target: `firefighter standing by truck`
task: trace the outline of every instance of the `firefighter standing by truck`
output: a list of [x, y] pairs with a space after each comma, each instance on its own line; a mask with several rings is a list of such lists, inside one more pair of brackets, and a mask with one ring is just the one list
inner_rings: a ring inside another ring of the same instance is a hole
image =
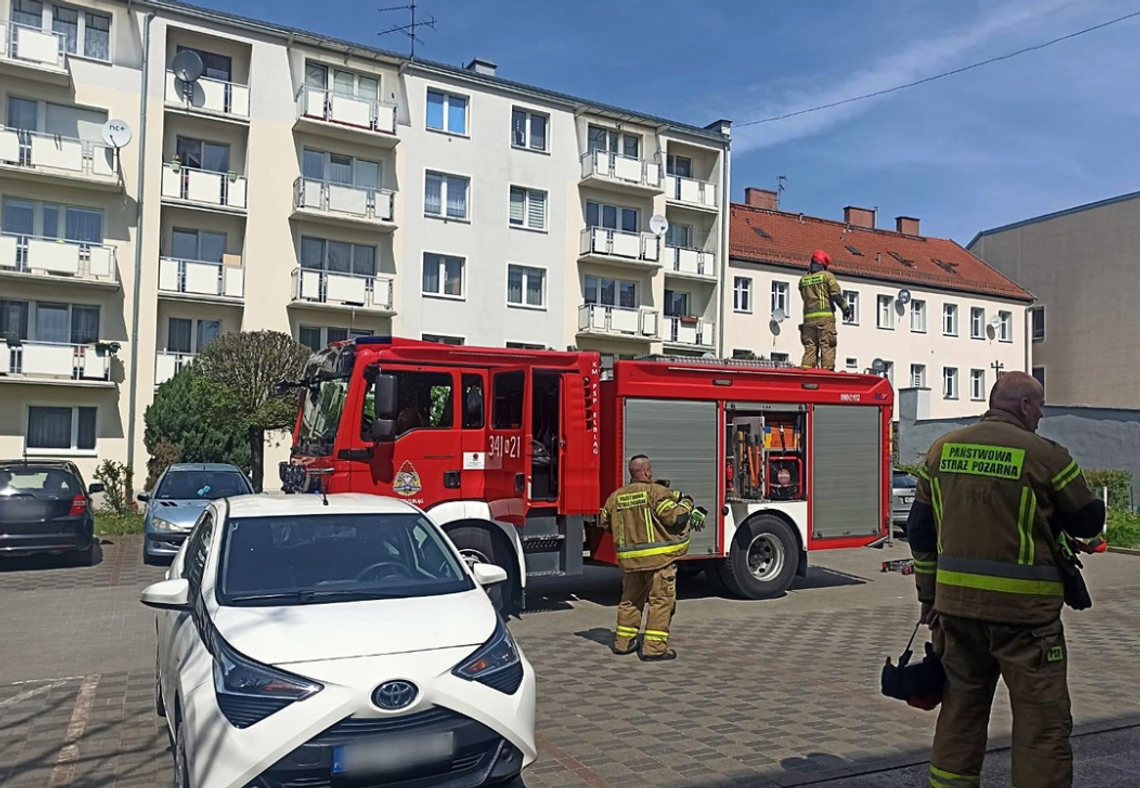
[[851, 307], [843, 300], [841, 288], [834, 274], [830, 272], [831, 258], [825, 250], [818, 250], [813, 253], [807, 274], [800, 278], [799, 288], [803, 304], [804, 320], [800, 328], [804, 353], [801, 366], [806, 369], [820, 367], [833, 371], [835, 367], [837, 332], [834, 311], [837, 307], [848, 320], [852, 314]]
[[992, 700], [999, 674], [1009, 689], [1013, 717], [1012, 784], [1021, 788], [1071, 788], [1073, 777], [1070, 737], [1072, 725], [1067, 679], [1068, 653], [1060, 618], [1063, 602], [1079, 610], [1091, 605], [1067, 544], [1102, 533], [1106, 507], [1092, 494], [1077, 463], [1063, 447], [1035, 434], [1044, 406], [1044, 389], [1031, 375], [1014, 371], [1001, 377], [990, 394], [990, 408], [979, 422], [935, 441], [925, 459], [908, 525], [923, 623], [932, 625], [934, 648], [940, 654], [946, 677], [932, 751], [929, 784], [935, 788], [979, 785]]
[[[699, 521], [700, 515], [694, 518], [695, 505], [691, 498], [653, 478], [650, 459], [644, 455], [637, 455], [629, 461], [630, 482], [612, 493], [599, 513], [599, 526], [612, 532], [617, 557], [622, 574], [622, 596], [618, 611], [616, 633], [613, 652], [623, 655], [638, 652], [642, 661], [660, 661], [676, 659], [676, 651], [667, 646], [670, 625], [675, 607], [676, 560], [687, 553], [691, 520]], [[648, 609], [645, 619], [644, 644], [638, 649], [643, 610], [648, 602]]]

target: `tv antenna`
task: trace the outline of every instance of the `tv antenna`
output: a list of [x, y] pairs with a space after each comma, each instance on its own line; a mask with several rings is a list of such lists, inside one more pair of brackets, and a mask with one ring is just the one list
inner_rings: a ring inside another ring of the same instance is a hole
[[777, 181], [777, 209], [779, 206], [779, 202], [780, 196], [785, 190], [785, 183], [788, 177], [784, 175], [779, 175]]
[[384, 7], [377, 10], [384, 12], [405, 10], [410, 11], [411, 20], [409, 24], [395, 26], [377, 33], [381, 36], [392, 33], [402, 33], [410, 39], [410, 58], [415, 59], [415, 48], [417, 43], [427, 45], [416, 34], [417, 29], [421, 27], [429, 27], [435, 29], [436, 18], [432, 16], [429, 21], [417, 21], [416, 9], [418, 4], [414, 0], [410, 0], [410, 4], [402, 6]]

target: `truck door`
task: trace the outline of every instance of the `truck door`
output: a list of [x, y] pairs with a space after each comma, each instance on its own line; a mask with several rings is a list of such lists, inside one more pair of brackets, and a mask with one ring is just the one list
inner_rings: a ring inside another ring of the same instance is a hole
[[488, 443], [487, 437], [488, 415], [487, 389], [488, 375], [484, 369], [463, 370], [461, 377], [462, 431], [461, 439], [463, 456], [461, 496], [466, 500], [486, 500], [485, 478]]
[[518, 525], [524, 524], [529, 501], [531, 442], [532, 381], [529, 369], [522, 367], [510, 367], [491, 372], [491, 417], [487, 449], [485, 478], [486, 498], [496, 519]]

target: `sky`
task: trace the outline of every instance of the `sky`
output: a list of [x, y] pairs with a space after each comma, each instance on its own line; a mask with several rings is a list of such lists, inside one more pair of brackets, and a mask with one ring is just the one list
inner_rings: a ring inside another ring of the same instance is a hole
[[[780, 209], [842, 220], [844, 205], [878, 208], [879, 226], [893, 228], [896, 215], [919, 217], [922, 234], [954, 239], [965, 246], [979, 231], [1140, 189], [1140, 146], [1138, 140], [1140, 57], [1135, 56], [1140, 16], [1047, 48], [885, 96], [771, 123], [743, 124], [906, 83], [1053, 39], [1140, 10], [1140, 0], [862, 0], [856, 3], [833, 0], [660, 0], [643, 4], [577, 0], [417, 0], [418, 16], [437, 20], [435, 28], [422, 30], [418, 57], [463, 66], [475, 56], [495, 61], [502, 77], [699, 126], [724, 117], [732, 121], [732, 200], [742, 201], [745, 186], [772, 188], [785, 176]], [[379, 31], [408, 21], [407, 11], [379, 12], [378, 7], [404, 4], [407, 0], [190, 0], [198, 4], [405, 53], [408, 39]]]

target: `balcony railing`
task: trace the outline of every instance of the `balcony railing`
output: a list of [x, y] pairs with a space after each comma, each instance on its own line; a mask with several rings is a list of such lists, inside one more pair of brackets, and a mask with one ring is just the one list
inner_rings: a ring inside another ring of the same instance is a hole
[[196, 354], [171, 351], [157, 351], [155, 369], [155, 382], [156, 386], [172, 378], [182, 370], [184, 366], [192, 361]]
[[197, 295], [230, 299], [237, 301], [242, 300], [244, 295], [244, 269], [240, 266], [227, 265], [206, 261], [188, 260], [164, 257], [159, 260], [159, 288], [161, 292], [181, 294], [190, 296]]
[[119, 283], [115, 246], [57, 239], [9, 234], [0, 234], [0, 270], [45, 276], [60, 280], [79, 280], [112, 283]]
[[715, 345], [715, 324], [711, 322], [700, 319], [693, 320], [674, 316], [666, 316], [666, 322], [667, 328], [666, 341], [675, 344], [699, 347], [711, 347]]
[[294, 208], [320, 212], [378, 222], [392, 222], [394, 218], [394, 205], [395, 193], [385, 189], [371, 189], [302, 177], [296, 180], [294, 186]]
[[165, 96], [168, 103], [181, 105], [186, 108], [224, 115], [245, 120], [249, 120], [250, 110], [250, 101], [249, 86], [221, 80], [204, 77], [191, 84], [184, 83], [171, 71], [167, 71]]
[[110, 381], [111, 353], [99, 350], [95, 344], [74, 344], [25, 341], [15, 345], [0, 344], [0, 352], [7, 350], [7, 375], [28, 379], [35, 379], [51, 381]]
[[163, 169], [162, 186], [162, 197], [200, 205], [243, 210], [247, 208], [247, 179], [233, 172], [227, 173], [204, 170], [166, 162]]
[[600, 256], [640, 261], [656, 265], [660, 263], [660, 239], [652, 234], [629, 232], [597, 227], [584, 229], [580, 235], [580, 256]]
[[658, 190], [662, 189], [662, 176], [660, 164], [612, 152], [597, 150], [585, 153], [581, 158], [581, 175], [583, 179], [598, 178], [618, 183]]
[[297, 110], [299, 118], [334, 124], [370, 132], [394, 135], [396, 131], [396, 105], [371, 99], [348, 96], [331, 91], [303, 85], [297, 95]]
[[40, 172], [88, 178], [114, 184], [118, 179], [114, 150], [108, 146], [98, 142], [63, 137], [19, 129], [5, 127], [0, 129], [0, 163]]
[[31, 26], [9, 22], [0, 24], [0, 29], [3, 33], [4, 53], [7, 59], [20, 62], [62, 70], [66, 69], [66, 39], [64, 35], [53, 31]]
[[715, 209], [718, 205], [716, 184], [682, 176], [666, 175], [666, 199], [697, 206]]
[[659, 313], [654, 310], [618, 307], [595, 304], [584, 304], [579, 307], [578, 331], [585, 333], [599, 333], [651, 340], [657, 338]]
[[670, 261], [669, 270], [676, 273], [689, 276], [714, 278], [718, 276], [716, 268], [716, 259], [713, 253], [701, 249], [685, 247], [666, 247], [666, 260]]
[[392, 312], [394, 284], [392, 277], [380, 275], [369, 276], [301, 268], [296, 268], [292, 274], [292, 300], [296, 303], [326, 304], [332, 306], [352, 306], [384, 312]]

